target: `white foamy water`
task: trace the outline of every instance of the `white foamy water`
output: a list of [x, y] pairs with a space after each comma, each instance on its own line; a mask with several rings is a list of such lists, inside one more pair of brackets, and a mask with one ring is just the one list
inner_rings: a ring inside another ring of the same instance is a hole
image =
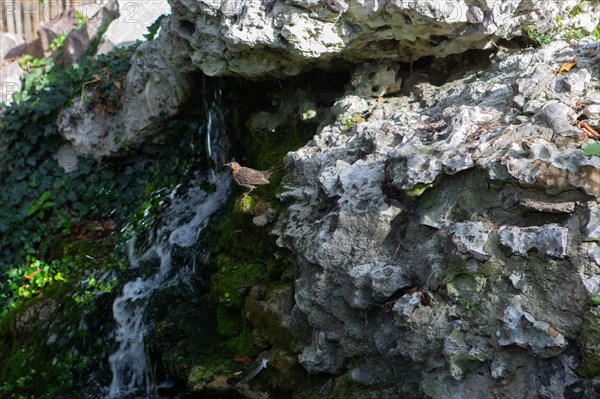
[[113, 315], [117, 324], [115, 339], [119, 344], [118, 350], [109, 357], [113, 377], [107, 397], [111, 399], [134, 398], [150, 398], [155, 397], [154, 383], [148, 370], [144, 339], [146, 331], [145, 311], [152, 295], [157, 289], [167, 287], [173, 282], [179, 281], [178, 273], [171, 273], [171, 253], [174, 246], [189, 247], [196, 243], [200, 234], [208, 224], [211, 216], [224, 205], [230, 190], [230, 177], [226, 174], [218, 173], [215, 178], [207, 177], [216, 189], [214, 193], [207, 193], [198, 187], [200, 179], [183, 195], [179, 197], [175, 196], [176, 188], [172, 194], [172, 203], [162, 215], [163, 225], [151, 234], [149, 241], [151, 245], [139, 258], [129, 260], [131, 265], [138, 265], [143, 261], [154, 261], [156, 265], [155, 273], [145, 278], [139, 277], [125, 284], [122, 294], [113, 302]]
[[[185, 280], [179, 275], [190, 271], [182, 267], [177, 274], [172, 271], [172, 251], [175, 246], [186, 248], [193, 246], [210, 221], [210, 217], [224, 206], [230, 191], [231, 182], [229, 174], [221, 172], [228, 148], [228, 141], [225, 133], [225, 115], [222, 104], [220, 87], [209, 84], [204, 79], [201, 95], [204, 101], [205, 123], [199, 127], [199, 133], [205, 136], [207, 155], [214, 167], [195, 180], [185, 191], [178, 187], [170, 193], [170, 205], [161, 215], [161, 225], [152, 231], [149, 238], [150, 247], [140, 256], [134, 256], [135, 238], [127, 245], [130, 267], [143, 269], [139, 265], [146, 264], [155, 265], [152, 275], [137, 278], [125, 284], [122, 294], [113, 302], [113, 315], [117, 325], [114, 338], [120, 347], [108, 358], [113, 377], [105, 399], [146, 399], [158, 397], [155, 384], [148, 366], [145, 341], [147, 327], [146, 310], [152, 296], [156, 291]], [[216, 191], [209, 193], [200, 188], [203, 182], [212, 185]]]

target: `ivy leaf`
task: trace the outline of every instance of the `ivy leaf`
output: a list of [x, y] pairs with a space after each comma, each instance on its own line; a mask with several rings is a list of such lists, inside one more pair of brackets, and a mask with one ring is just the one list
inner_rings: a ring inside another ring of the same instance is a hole
[[600, 304], [600, 295], [594, 295], [596, 296], [592, 296], [591, 299], [594, 304]]

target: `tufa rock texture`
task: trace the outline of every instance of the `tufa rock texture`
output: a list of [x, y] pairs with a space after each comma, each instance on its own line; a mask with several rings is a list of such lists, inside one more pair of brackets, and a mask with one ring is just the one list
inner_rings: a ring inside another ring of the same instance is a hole
[[127, 147], [136, 148], [161, 144], [162, 139], [160, 119], [175, 115], [183, 108], [190, 95], [192, 80], [189, 76], [170, 68], [165, 62], [158, 50], [158, 41], [141, 43], [132, 58], [132, 66], [128, 73], [119, 108], [115, 111], [108, 109], [83, 105], [81, 99], [77, 100], [74, 106], [64, 109], [58, 117], [58, 129], [67, 142], [60, 148], [56, 155], [58, 162], [66, 171], [77, 169], [77, 156], [92, 156], [98, 159], [109, 156], [120, 155]]
[[[595, 397], [600, 390], [599, 367], [599, 315], [589, 299], [600, 292], [600, 240], [599, 235], [600, 157], [583, 156], [583, 133], [571, 123], [580, 116], [596, 127], [600, 118], [600, 43], [585, 39], [572, 47], [561, 41], [539, 50], [526, 50], [493, 58], [490, 66], [435, 87], [426, 81], [403, 81], [404, 93], [378, 100], [367, 97], [360, 76], [353, 79], [357, 87], [338, 100], [313, 140], [285, 157], [286, 173], [280, 198], [287, 208], [277, 223], [278, 244], [296, 253], [295, 310], [280, 317], [309, 325], [311, 333], [298, 335], [304, 346], [298, 360], [311, 373], [326, 373], [369, 386], [380, 397], [424, 398]], [[575, 59], [578, 65], [565, 75], [556, 73], [561, 64]], [[382, 64], [383, 74], [395, 67]]]
[[[331, 67], [332, 62], [360, 63], [371, 60], [384, 60], [410, 62], [429, 55], [441, 57], [471, 49], [491, 48], [499, 40], [522, 35], [529, 27], [545, 33], [559, 24], [557, 17], [581, 3], [575, 0], [558, 2], [547, 0], [476, 1], [334, 0], [321, 1], [311, 0], [252, 0], [248, 1], [228, 0], [183, 0], [171, 2], [172, 12], [169, 36], [175, 36], [190, 47], [187, 59], [209, 76], [235, 75], [254, 79], [267, 76], [282, 77], [296, 74], [311, 67]], [[579, 16], [576, 21], [562, 20], [563, 26], [581, 26], [592, 32], [597, 23]], [[590, 16], [597, 4], [582, 3], [588, 12], [581, 15]]]

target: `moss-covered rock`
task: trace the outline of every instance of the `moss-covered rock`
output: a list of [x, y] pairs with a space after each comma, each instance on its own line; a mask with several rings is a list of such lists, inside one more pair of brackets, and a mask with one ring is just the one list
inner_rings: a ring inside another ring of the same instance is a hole
[[217, 329], [218, 333], [224, 336], [228, 337], [235, 336], [239, 335], [242, 331], [243, 324], [242, 317], [239, 311], [236, 311], [226, 306], [220, 305], [217, 309], [217, 323], [218, 327]]
[[102, 367], [98, 366], [101, 360], [106, 358], [112, 349], [108, 337], [112, 322], [109, 304], [113, 294], [105, 293], [92, 301], [81, 303], [76, 302], [74, 296], [83, 282], [87, 282], [87, 277], [71, 276], [69, 282], [58, 283], [46, 288], [42, 294], [23, 302], [0, 321], [0, 380], [3, 384], [0, 390], [0, 397], [17, 397], [21, 395], [31, 395], [42, 398], [68, 397], [71, 393], [85, 390], [82, 376], [95, 372], [103, 373]]
[[586, 313], [578, 341], [579, 346], [584, 359], [577, 371], [580, 375], [587, 377], [595, 376], [600, 374], [600, 308], [595, 307]]
[[487, 281], [484, 277], [466, 273], [460, 273], [454, 277], [451, 281], [447, 283], [447, 287], [448, 295], [468, 307], [477, 304], [483, 297], [483, 290]]
[[278, 349], [273, 349], [269, 355], [269, 370], [268, 377], [270, 384], [285, 392], [290, 392], [294, 391], [304, 382], [307, 377], [307, 373], [298, 361], [297, 356], [287, 351]]
[[270, 307], [268, 303], [251, 298], [247, 298], [246, 303], [246, 316], [252, 323], [254, 330], [256, 339], [265, 346], [281, 348], [293, 352], [299, 350], [294, 342], [293, 332], [286, 326], [282, 322], [279, 315]]
[[206, 389], [207, 385], [213, 381], [214, 381], [217, 376], [230, 372], [230, 366], [229, 362], [225, 361], [223, 362], [216, 362], [200, 365], [196, 365], [190, 370], [187, 383], [189, 389], [194, 392], [201, 392]]

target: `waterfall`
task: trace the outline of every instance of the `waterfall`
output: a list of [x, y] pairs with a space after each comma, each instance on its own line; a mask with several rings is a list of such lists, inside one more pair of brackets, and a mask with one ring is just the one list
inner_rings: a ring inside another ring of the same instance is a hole
[[222, 98], [222, 93], [220, 84], [213, 88], [209, 87], [210, 83], [204, 78], [202, 85], [202, 95], [203, 103], [206, 115], [206, 124], [200, 126], [200, 134], [205, 137], [205, 141], [207, 156], [214, 166], [218, 169], [227, 161], [227, 155], [229, 143], [223, 131], [226, 125], [225, 118], [225, 114], [222, 107], [215, 107], [216, 104], [220, 105], [223, 103]]
[[[221, 171], [221, 165], [226, 156], [227, 140], [224, 130], [224, 120], [220, 97], [220, 88], [210, 90], [204, 81], [203, 94], [206, 124], [198, 131], [205, 136], [208, 156], [215, 167], [205, 172], [197, 174], [187, 188], [175, 187], [169, 195], [170, 204], [162, 214], [161, 225], [151, 232], [148, 241], [148, 247], [141, 256], [134, 256], [135, 238], [128, 242], [129, 263], [132, 268], [143, 269], [138, 265], [152, 262], [155, 267], [149, 276], [139, 276], [125, 284], [122, 293], [113, 303], [113, 316], [116, 322], [115, 340], [119, 344], [118, 348], [109, 358], [113, 378], [105, 399], [147, 399], [157, 397], [156, 388], [148, 366], [144, 340], [148, 326], [146, 324], [146, 309], [154, 292], [180, 282], [182, 273], [189, 273], [189, 270], [173, 271], [171, 253], [175, 246], [186, 248], [193, 246], [198, 240], [200, 234], [207, 226], [212, 215], [224, 206], [230, 190], [230, 177]], [[201, 188], [206, 186], [208, 182], [215, 190], [210, 193]]]

